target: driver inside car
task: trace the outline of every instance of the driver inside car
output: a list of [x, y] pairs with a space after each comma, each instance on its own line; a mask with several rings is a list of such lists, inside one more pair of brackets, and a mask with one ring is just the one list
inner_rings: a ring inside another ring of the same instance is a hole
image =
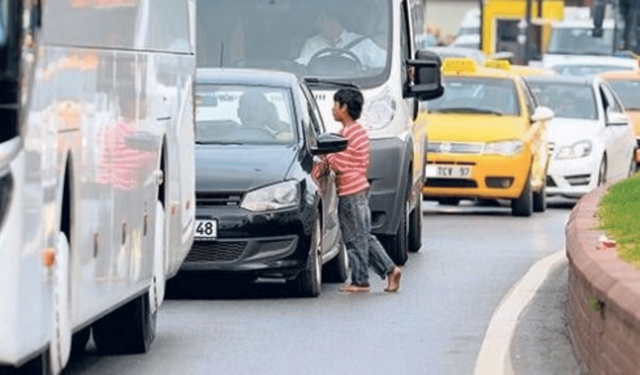
[[325, 10], [318, 13], [315, 23], [321, 33], [306, 40], [301, 50], [300, 55], [296, 61], [298, 63], [307, 66], [315, 60], [321, 58], [326, 55], [342, 56], [343, 58], [355, 60], [353, 57], [359, 59], [354, 63], [359, 63], [362, 69], [381, 68], [385, 65], [386, 54], [385, 50], [381, 48], [373, 41], [369, 38], [347, 31], [343, 26], [340, 14], [330, 12]]
[[284, 140], [290, 140], [292, 136], [290, 125], [279, 120], [276, 108], [274, 104], [267, 100], [263, 93], [252, 91], [247, 91], [239, 98], [238, 112], [238, 116], [241, 122], [241, 127], [252, 128], [257, 128], [267, 132], [273, 139]]

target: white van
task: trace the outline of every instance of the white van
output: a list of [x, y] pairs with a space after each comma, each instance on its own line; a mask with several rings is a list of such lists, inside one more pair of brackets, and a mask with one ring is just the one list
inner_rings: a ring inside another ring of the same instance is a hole
[[[408, 252], [420, 250], [421, 244], [421, 190], [425, 180], [424, 170], [427, 141], [425, 124], [413, 121], [418, 117], [418, 100], [439, 97], [443, 91], [440, 80], [439, 59], [433, 54], [417, 52], [418, 35], [424, 30], [424, 9], [420, 0], [197, 0], [197, 67], [262, 68], [290, 71], [305, 76], [314, 93], [328, 130], [340, 129], [331, 114], [334, 92], [346, 84], [356, 84], [365, 95], [365, 106], [361, 120], [367, 128], [371, 139], [372, 157], [369, 176], [371, 181], [370, 204], [372, 215], [372, 230], [381, 240], [387, 251], [396, 263], [405, 264]], [[407, 79], [413, 69], [415, 81]]]

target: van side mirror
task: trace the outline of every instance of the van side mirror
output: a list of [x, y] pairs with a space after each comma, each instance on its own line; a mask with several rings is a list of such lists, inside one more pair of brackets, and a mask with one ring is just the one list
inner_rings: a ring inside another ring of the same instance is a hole
[[440, 97], [444, 94], [444, 88], [442, 84], [442, 80], [441, 67], [442, 63], [440, 57], [435, 53], [430, 51], [420, 50], [416, 54], [416, 59], [407, 61], [407, 65], [412, 71], [412, 75], [405, 90], [405, 97], [413, 97], [423, 101], [436, 99]]

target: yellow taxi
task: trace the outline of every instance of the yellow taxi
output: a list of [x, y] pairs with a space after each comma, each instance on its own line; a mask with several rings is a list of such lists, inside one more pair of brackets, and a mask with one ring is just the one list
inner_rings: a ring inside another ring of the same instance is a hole
[[423, 189], [423, 197], [428, 200], [436, 200], [443, 204], [456, 204], [462, 199], [505, 199], [510, 201], [513, 216], [529, 216], [534, 212], [543, 212], [546, 208], [545, 189], [549, 155], [546, 139], [547, 122], [553, 117], [553, 112], [545, 107], [538, 107], [534, 97], [520, 76], [510, 71], [479, 66], [471, 59], [461, 58], [448, 58], [443, 60], [443, 78], [445, 93], [441, 98], [429, 102], [427, 115], [429, 140], [426, 170], [427, 179]]
[[607, 81], [622, 102], [626, 112], [629, 116], [633, 124], [636, 136], [637, 147], [636, 152], [636, 163], [640, 163], [640, 59], [638, 72], [630, 71], [614, 71], [601, 73], [600, 77]]
[[542, 76], [555, 75], [556, 73], [554, 70], [546, 68], [540, 67], [535, 67], [523, 65], [512, 65], [509, 61], [503, 60], [487, 60], [483, 63], [485, 67], [510, 71], [520, 76]]

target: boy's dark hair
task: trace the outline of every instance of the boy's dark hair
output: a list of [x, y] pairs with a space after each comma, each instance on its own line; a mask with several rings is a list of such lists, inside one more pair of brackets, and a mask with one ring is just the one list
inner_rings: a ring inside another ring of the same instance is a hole
[[354, 120], [359, 119], [362, 111], [364, 100], [362, 93], [359, 90], [350, 88], [344, 88], [338, 90], [334, 95], [334, 101], [338, 103], [341, 106], [346, 105], [349, 116]]

